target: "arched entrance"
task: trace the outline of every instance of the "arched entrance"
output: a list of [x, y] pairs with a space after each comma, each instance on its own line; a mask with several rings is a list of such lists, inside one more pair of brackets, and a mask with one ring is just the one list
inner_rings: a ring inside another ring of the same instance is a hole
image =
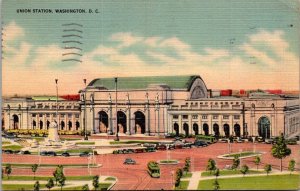
[[117, 124], [118, 124], [117, 128], [117, 132], [124, 133], [126, 133], [127, 129], [126, 125], [127, 121], [126, 118], [126, 114], [124, 112], [120, 111], [118, 111], [117, 114]]
[[216, 137], [218, 137], [220, 133], [219, 132], [219, 125], [215, 123], [213, 126], [213, 130]]
[[185, 132], [185, 136], [188, 137], [189, 135], [189, 127], [187, 123], [184, 123], [183, 125], [183, 129]]
[[175, 122], [173, 126], [176, 136], [179, 136], [179, 125], [176, 123]]
[[32, 125], [33, 125], [33, 129], [36, 129], [36, 122], [37, 121], [33, 120]]
[[207, 123], [204, 123], [203, 126], [203, 130], [205, 135], [209, 135], [209, 127]]
[[195, 133], [195, 135], [198, 135], [199, 133], [199, 128], [197, 123], [194, 123], [193, 125], [193, 129]]
[[270, 138], [270, 122], [268, 118], [266, 117], [261, 117], [258, 122], [258, 132], [259, 136], [263, 137], [264, 138]]
[[100, 133], [104, 132], [107, 133], [108, 123], [108, 116], [106, 112], [105, 111], [101, 111], [97, 114], [99, 114], [99, 129]]
[[224, 132], [226, 137], [229, 137], [230, 135], [230, 128], [228, 124], [224, 124], [223, 129], [224, 127]]
[[46, 123], [47, 130], [48, 130], [50, 125], [50, 121], [48, 119]]
[[68, 121], [68, 129], [71, 130], [72, 128], [72, 122], [70, 121]]
[[75, 122], [76, 130], [79, 130], [80, 126], [80, 123], [77, 121]]
[[234, 127], [235, 136], [240, 137], [241, 136], [240, 129], [241, 129], [239, 124], [235, 124]]
[[40, 120], [39, 125], [39, 126], [42, 131], [43, 127], [43, 121]]
[[19, 127], [19, 119], [18, 115], [14, 114], [13, 117], [13, 129], [18, 129]]
[[138, 111], [134, 113], [135, 115], [135, 130], [136, 134], [144, 134], [145, 132], [145, 116], [142, 112]]
[[63, 121], [61, 121], [61, 130], [64, 130], [65, 126], [65, 122]]

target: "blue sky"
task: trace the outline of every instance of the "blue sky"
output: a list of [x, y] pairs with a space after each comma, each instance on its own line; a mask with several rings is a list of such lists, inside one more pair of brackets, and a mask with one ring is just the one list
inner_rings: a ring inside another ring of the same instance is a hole
[[[293, 90], [299, 88], [299, 8], [298, 1], [264, 0], [215, 0], [147, 1], [138, 0], [124, 1], [62, 1], [18, 1], [2, 1], [4, 51], [3, 56], [3, 94], [51, 94], [55, 93], [54, 79], [59, 77], [62, 88], [61, 93], [76, 93], [83, 85], [82, 79], [86, 77], [89, 81], [95, 78], [117, 76], [173, 75], [200, 74], [209, 88], [216, 89], [228, 88], [237, 89], [282, 89]], [[75, 56], [83, 62], [62, 62], [64, 50], [62, 41], [63, 29], [69, 28], [61, 25], [74, 22], [82, 24], [81, 56]], [[100, 13], [72, 13], [66, 14], [48, 13], [16, 13], [17, 9], [69, 9], [79, 8], [96, 10]], [[45, 91], [44, 86], [50, 86]]]

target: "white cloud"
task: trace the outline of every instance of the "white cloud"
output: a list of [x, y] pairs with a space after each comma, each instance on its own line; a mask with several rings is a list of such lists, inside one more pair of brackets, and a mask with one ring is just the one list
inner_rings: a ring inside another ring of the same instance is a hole
[[4, 42], [7, 42], [12, 41], [16, 39], [24, 36], [25, 34], [24, 30], [13, 21], [12, 23], [11, 21], [8, 25], [4, 26], [2, 39], [3, 39]]
[[121, 42], [120, 43], [119, 45], [118, 48], [122, 48], [131, 46], [137, 43], [143, 39], [141, 38], [131, 34], [132, 33], [115, 33], [117, 34], [113, 34], [110, 39], [113, 41]]

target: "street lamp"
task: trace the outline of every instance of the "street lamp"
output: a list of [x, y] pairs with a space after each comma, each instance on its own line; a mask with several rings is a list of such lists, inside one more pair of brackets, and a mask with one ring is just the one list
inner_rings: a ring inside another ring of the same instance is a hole
[[116, 121], [115, 119], [116, 123], [115, 121], [116, 127], [115, 125], [116, 129], [116, 141], [119, 141], [118, 131], [119, 133], [118, 125], [118, 121], [117, 123], [118, 118], [118, 114], [116, 113], [118, 113], [117, 108], [117, 86], [118, 78], [116, 77], [114, 78], [115, 82], [115, 92], [116, 90], [115, 95], [115, 103], [116, 117]]
[[55, 79], [56, 87], [56, 122], [58, 126], [58, 79]]
[[86, 94], [87, 88], [86, 83], [86, 79], [83, 79], [84, 85], [85, 83], [84, 98], [84, 120], [83, 118], [84, 125], [84, 140], [88, 140], [87, 131], [86, 116], [87, 118], [86, 113], [87, 115], [86, 110]]

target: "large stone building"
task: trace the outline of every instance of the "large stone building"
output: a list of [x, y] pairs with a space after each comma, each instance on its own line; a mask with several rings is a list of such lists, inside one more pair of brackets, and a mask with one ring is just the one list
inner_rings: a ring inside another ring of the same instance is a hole
[[[251, 93], [248, 97], [226, 96], [214, 95], [206, 86], [200, 76], [162, 76], [160, 77], [139, 77], [107, 78], [96, 79], [90, 82], [86, 88], [80, 91], [80, 101], [60, 101], [58, 111], [60, 129], [68, 129], [72, 130], [86, 128], [93, 133], [122, 134], [133, 135], [137, 134], [154, 135], [163, 135], [167, 133], [183, 134], [187, 135], [194, 134], [210, 134], [224, 136], [257, 136], [266, 137], [277, 136], [283, 132], [286, 136], [295, 135], [300, 132], [299, 117], [299, 98], [293, 98], [281, 95], [277, 95], [261, 92]], [[5, 100], [3, 109], [5, 129], [16, 128], [16, 115], [19, 119], [17, 128], [45, 128], [48, 121], [56, 119], [54, 106], [56, 100], [45, 100], [41, 101], [28, 99], [18, 100]], [[21, 113], [18, 105], [21, 104]]]

